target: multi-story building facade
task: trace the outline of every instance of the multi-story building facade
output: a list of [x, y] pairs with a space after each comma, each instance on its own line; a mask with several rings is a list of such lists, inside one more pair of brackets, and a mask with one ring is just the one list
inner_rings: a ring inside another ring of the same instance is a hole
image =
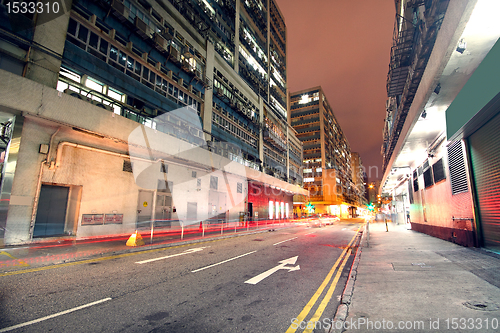
[[397, 13], [394, 30], [394, 42], [391, 51], [391, 61], [387, 81], [388, 98], [383, 147], [384, 175], [380, 192], [384, 196], [392, 196], [392, 213], [397, 222], [406, 221], [409, 213], [413, 229], [468, 246], [485, 246], [497, 251], [500, 247], [500, 232], [498, 214], [499, 177], [500, 141], [498, 133], [499, 120], [498, 95], [500, 91], [498, 68], [500, 25], [496, 16], [499, 9], [497, 1], [472, 1], [462, 0], [406, 1], [396, 0]]
[[81, 237], [126, 233], [154, 222], [167, 227], [179, 223], [198, 223], [202, 220], [233, 220], [245, 213], [250, 219], [285, 218], [291, 214], [293, 194], [308, 194], [298, 186], [302, 180], [297, 160], [302, 157], [302, 148], [287, 120], [286, 28], [283, 17], [274, 0], [149, 1], [145, 0], [80, 1], [51, 8], [52, 13], [22, 14], [10, 10], [13, 1], [1, 0], [2, 15], [7, 18], [0, 23], [0, 108], [4, 135], [0, 235], [6, 244], [29, 242], [35, 237], [47, 237], [64, 234]]
[[355, 207], [359, 207], [359, 200], [357, 200], [356, 190], [352, 180], [351, 151], [348, 141], [335, 117], [331, 107], [327, 100], [321, 87], [315, 87], [308, 89], [291, 93], [290, 98], [291, 126], [297, 131], [297, 136], [303, 144], [304, 151], [303, 162], [304, 187], [310, 191], [310, 200], [316, 209], [316, 213], [324, 213], [347, 217], [353, 214]]

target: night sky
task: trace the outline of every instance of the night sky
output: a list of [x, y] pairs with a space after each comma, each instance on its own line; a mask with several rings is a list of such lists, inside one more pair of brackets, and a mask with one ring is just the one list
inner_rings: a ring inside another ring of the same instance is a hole
[[370, 180], [382, 178], [381, 159], [382, 132], [385, 118], [386, 84], [395, 15], [395, 0], [276, 0], [285, 19], [288, 33], [288, 81], [290, 93], [315, 86], [322, 86], [326, 96], [341, 127], [349, 142], [353, 152], [359, 152], [367, 173], [370, 166], [377, 166], [378, 173], [373, 167], [368, 175]]

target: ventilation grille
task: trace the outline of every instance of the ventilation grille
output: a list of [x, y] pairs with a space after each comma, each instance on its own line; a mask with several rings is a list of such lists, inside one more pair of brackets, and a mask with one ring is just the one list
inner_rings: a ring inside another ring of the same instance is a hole
[[123, 163], [123, 169], [121, 169], [125, 172], [131, 172], [131, 173], [133, 172], [132, 165], [131, 161], [129, 160], [124, 160]]
[[459, 193], [468, 192], [468, 184], [467, 180], [466, 167], [464, 159], [463, 149], [461, 143], [461, 141], [457, 141], [448, 147], [448, 164], [449, 169], [452, 192], [453, 195]]

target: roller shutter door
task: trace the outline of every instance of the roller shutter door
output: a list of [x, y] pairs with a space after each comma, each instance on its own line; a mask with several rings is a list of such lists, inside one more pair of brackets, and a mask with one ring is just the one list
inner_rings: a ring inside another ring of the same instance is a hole
[[500, 113], [469, 137], [470, 154], [472, 166], [472, 173], [475, 185], [477, 200], [479, 208], [479, 215], [482, 233], [483, 243], [485, 247], [495, 251], [500, 252]]

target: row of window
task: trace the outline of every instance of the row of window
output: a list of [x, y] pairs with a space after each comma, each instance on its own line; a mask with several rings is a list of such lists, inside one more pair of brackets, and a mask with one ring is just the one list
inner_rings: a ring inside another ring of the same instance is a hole
[[285, 158], [282, 156], [284, 155], [279, 154], [272, 149], [271, 149], [266, 146], [264, 146], [264, 155], [268, 156], [268, 157], [276, 162], [284, 165], [285, 163]]
[[161, 77], [161, 75], [144, 65], [133, 57], [109, 42], [99, 36], [77, 21], [70, 19], [68, 30], [68, 40], [95, 56], [108, 63], [133, 78], [166, 97], [168, 96], [172, 97], [174, 101], [183, 105], [189, 105], [198, 110], [200, 109], [200, 103], [186, 92], [167, 80]]
[[220, 128], [238, 138], [255, 148], [257, 148], [257, 141], [254, 136], [251, 135], [244, 131], [234, 124], [221, 115], [213, 111], [212, 115], [212, 119], [213, 123], [217, 125]]
[[[114, 113], [120, 115], [154, 129], [174, 136], [178, 138], [196, 145], [202, 146], [205, 142], [203, 139], [203, 133], [201, 129], [191, 126], [182, 120], [170, 114], [160, 117], [151, 117], [139, 115], [136, 110], [128, 109], [121, 104], [126, 102], [126, 95], [118, 90], [103, 84], [93, 78], [86, 76], [83, 77], [76, 73], [65, 68], [61, 68], [60, 75], [57, 86], [57, 90], [63, 92], [67, 89], [89, 99], [103, 104], [110, 107]], [[116, 104], [115, 100], [121, 102]]]

